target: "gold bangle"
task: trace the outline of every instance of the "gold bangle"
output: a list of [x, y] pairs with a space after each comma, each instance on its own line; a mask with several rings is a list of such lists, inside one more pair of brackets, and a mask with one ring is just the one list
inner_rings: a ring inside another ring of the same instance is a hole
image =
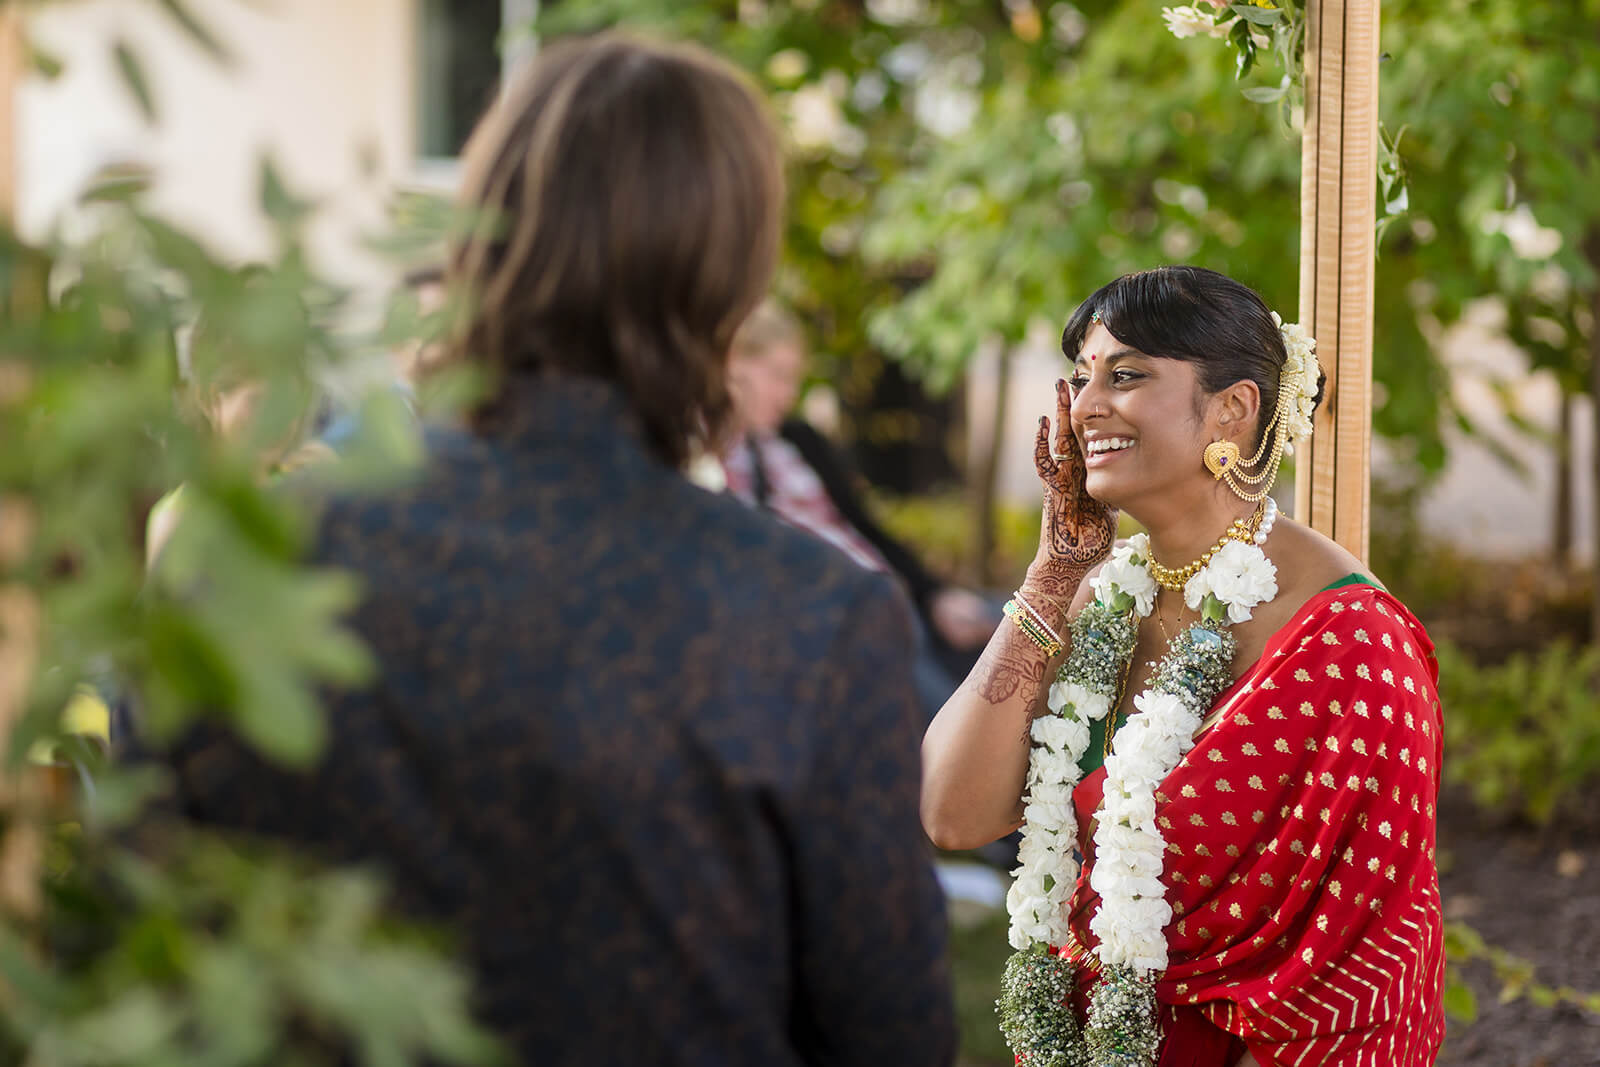
[[1003, 610], [1012, 620], [1028, 639], [1045, 651], [1048, 657], [1052, 658], [1061, 653], [1064, 647], [1041, 630], [1014, 600], [1009, 600]]
[[1014, 594], [1013, 599], [1021, 608], [1025, 610], [1033, 622], [1058, 646], [1063, 645], [1062, 639], [1058, 632], [1049, 624], [1040, 611], [1033, 606], [1023, 595], [1023, 591], [1019, 588]]

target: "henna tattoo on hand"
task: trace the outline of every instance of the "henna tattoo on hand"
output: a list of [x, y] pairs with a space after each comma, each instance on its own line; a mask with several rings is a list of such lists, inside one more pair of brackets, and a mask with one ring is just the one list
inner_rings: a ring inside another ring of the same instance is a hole
[[1086, 565], [1064, 568], [1036, 562], [1028, 571], [1019, 589], [1033, 607], [1045, 615], [1048, 622], [1065, 638], [1070, 606], [1078, 588], [1089, 569]]
[[1039, 563], [1042, 570], [1077, 571], [1080, 582], [1083, 573], [1108, 555], [1114, 541], [1117, 523], [1117, 510], [1091, 498], [1086, 489], [1086, 462], [1070, 422], [1071, 397], [1065, 380], [1058, 380], [1055, 442], [1052, 448], [1049, 417], [1042, 415], [1036, 439], [1034, 464], [1045, 489]]
[[989, 704], [998, 706], [1011, 699], [1025, 686], [1032, 686], [1026, 702], [1031, 708], [1032, 700], [1042, 685], [1047, 664], [1042, 650], [1028, 642], [1026, 638], [1002, 631], [986, 647], [972, 673], [979, 695]]

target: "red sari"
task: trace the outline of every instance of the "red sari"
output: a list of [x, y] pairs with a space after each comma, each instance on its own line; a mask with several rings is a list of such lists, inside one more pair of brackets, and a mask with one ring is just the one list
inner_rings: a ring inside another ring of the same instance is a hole
[[[1164, 880], [1175, 918], [1167, 929], [1170, 963], [1157, 989], [1165, 1026], [1160, 1067], [1231, 1067], [1247, 1048], [1263, 1067], [1428, 1067], [1442, 1042], [1443, 936], [1435, 860], [1435, 816], [1442, 743], [1433, 648], [1421, 625], [1399, 602], [1371, 585], [1351, 585], [1319, 592], [1274, 636], [1256, 665], [1217, 700], [1202, 737], [1157, 791], [1157, 820], [1168, 846]], [[1088, 881], [1093, 857], [1087, 854], [1073, 901], [1072, 926], [1083, 946], [1094, 946], [1088, 923], [1099, 902]], [[1103, 767], [1081, 782], [1074, 796], [1081, 840], [1092, 854], [1092, 819], [1103, 791]], [[1076, 1005], [1082, 1011], [1093, 976], [1087, 974]]]

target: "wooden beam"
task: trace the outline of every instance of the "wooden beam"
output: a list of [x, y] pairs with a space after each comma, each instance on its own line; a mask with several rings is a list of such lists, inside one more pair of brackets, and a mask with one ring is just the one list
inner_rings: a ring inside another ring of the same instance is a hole
[[1295, 515], [1366, 561], [1369, 541], [1373, 302], [1374, 298], [1378, 100], [1379, 0], [1308, 0], [1305, 60], [1305, 118], [1302, 157], [1302, 227], [1299, 319], [1317, 340], [1318, 356], [1328, 377], [1312, 440], [1297, 449]]

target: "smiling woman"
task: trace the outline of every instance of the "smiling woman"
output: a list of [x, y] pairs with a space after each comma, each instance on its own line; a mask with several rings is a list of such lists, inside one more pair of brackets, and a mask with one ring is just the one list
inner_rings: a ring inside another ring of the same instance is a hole
[[[1014, 1050], [1032, 1062], [1217, 1067], [1295, 1063], [1428, 1065], [1441, 1041], [1442, 936], [1433, 848], [1441, 733], [1431, 644], [1417, 621], [1334, 542], [1278, 515], [1270, 494], [1281, 458], [1309, 429], [1321, 382], [1310, 337], [1277, 319], [1252, 290], [1210, 270], [1174, 266], [1116, 279], [1075, 310], [1062, 337], [1073, 377], [1058, 383], [1055, 434], [1042, 418], [1034, 456], [1047, 496], [1040, 551], [984, 657], [932, 724], [924, 741], [923, 820], [942, 846], [971, 848], [1022, 827], [1018, 875], [1009, 897], [1014, 955], [1002, 986], [1001, 1023]], [[1111, 535], [1120, 508], [1147, 531], [1113, 547]]]

